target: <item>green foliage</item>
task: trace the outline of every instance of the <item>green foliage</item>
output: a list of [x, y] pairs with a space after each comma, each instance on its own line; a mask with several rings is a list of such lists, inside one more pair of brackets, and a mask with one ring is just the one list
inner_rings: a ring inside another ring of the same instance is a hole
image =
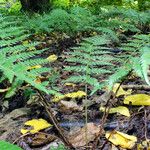
[[8, 142], [4, 141], [0, 141], [0, 149], [3, 150], [23, 150], [21, 148], [13, 144], [11, 144]]
[[133, 36], [132, 40], [127, 41], [127, 43], [123, 44], [122, 45], [121, 49], [124, 50], [124, 53], [121, 54], [122, 62], [123, 62], [120, 69], [115, 72], [109, 79], [108, 82], [109, 82], [109, 86], [111, 89], [115, 82], [117, 82], [121, 80], [131, 71], [135, 72], [137, 76], [141, 77], [149, 86], [150, 84], [150, 82], [148, 76], [148, 71], [150, 63], [150, 35], [146, 35], [140, 34], [142, 35], [137, 35]]
[[76, 33], [80, 31], [87, 31], [89, 25], [91, 27], [94, 21], [94, 17], [89, 11], [85, 9], [80, 7], [70, 9], [71, 10], [67, 12], [66, 10], [60, 9], [55, 9], [53, 10], [48, 14], [34, 16], [31, 18], [30, 19], [27, 15], [26, 17], [25, 26], [27, 26], [27, 28], [34, 32], [39, 32], [37, 33], [44, 32], [51, 32], [55, 31], [59, 32], [63, 32], [67, 33], [71, 35]]
[[97, 90], [102, 88], [104, 84], [104, 82], [101, 82], [99, 83], [98, 77], [105, 76], [111, 73], [114, 67], [113, 65], [114, 57], [110, 55], [111, 53], [107, 47], [105, 45], [109, 44], [109, 40], [107, 40], [107, 38], [103, 36], [94, 36], [96, 37], [87, 38], [83, 40], [78, 47], [74, 47], [73, 50], [68, 53], [67, 54], [66, 62], [69, 64], [66, 66], [65, 67], [65, 71], [67, 71], [71, 73], [73, 73], [69, 78], [64, 81], [65, 82], [81, 83], [85, 83], [93, 87], [92, 93], [96, 91]]
[[11, 87], [7, 94], [6, 93], [6, 97], [9, 97], [13, 95], [17, 89], [24, 81], [32, 86], [37, 89], [45, 92], [48, 94], [55, 94], [55, 91], [45, 88], [47, 87], [42, 84], [38, 83], [35, 82], [38, 76], [39, 77], [42, 73], [47, 72], [48, 72], [52, 69], [49, 68], [43, 67], [36, 68], [34, 69], [30, 69], [30, 67], [38, 65], [43, 65], [49, 62], [45, 59], [39, 58], [36, 56], [44, 51], [45, 50], [41, 50], [35, 51], [37, 50], [31, 50], [31, 46], [32, 47], [38, 44], [36, 43], [29, 43], [25, 45], [24, 46], [22, 41], [24, 41], [29, 38], [29, 34], [25, 31], [23, 27], [19, 26], [17, 21], [12, 21], [17, 19], [13, 17], [1, 17], [0, 20], [1, 24], [0, 25], [0, 46], [1, 44], [0, 51], [1, 51], [0, 56], [1, 61], [0, 62], [0, 72], [1, 76], [0, 81], [2, 82], [6, 79], [10, 82], [11, 86]]

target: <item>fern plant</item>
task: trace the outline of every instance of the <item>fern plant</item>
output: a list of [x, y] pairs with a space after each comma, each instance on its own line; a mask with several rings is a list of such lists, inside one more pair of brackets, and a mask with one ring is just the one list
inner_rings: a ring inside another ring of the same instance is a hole
[[138, 35], [132, 36], [134, 37], [126, 42], [128, 43], [122, 44], [121, 48], [123, 51], [121, 58], [123, 63], [122, 64], [120, 68], [111, 76], [110, 77], [108, 81], [109, 83], [109, 87], [111, 87], [115, 84], [114, 83], [119, 81], [124, 77], [131, 71], [135, 72], [135, 73], [145, 81], [146, 81], [147, 84], [150, 85], [150, 82], [147, 74], [149, 69], [150, 61], [149, 62], [150, 58], [150, 35], [145, 35], [142, 34]]
[[65, 82], [84, 83], [85, 83], [93, 87], [92, 93], [93, 93], [104, 86], [105, 81], [99, 81], [100, 77], [103, 77], [107, 75], [112, 73], [114, 66], [113, 62], [115, 59], [116, 58], [109, 54], [111, 54], [108, 47], [105, 46], [110, 42], [105, 36], [94, 36], [96, 37], [86, 38], [85, 38], [81, 44], [77, 47], [74, 47], [70, 52], [66, 54], [67, 56], [66, 61], [67, 65], [65, 67], [65, 71], [67, 71], [73, 73], [69, 78], [64, 81]]
[[23, 27], [19, 26], [17, 21], [12, 21], [12, 17], [0, 17], [0, 23], [1, 21], [0, 28], [0, 61], [0, 73], [1, 77], [0, 78], [0, 82], [5, 81], [3, 80], [8, 80], [12, 86], [6, 95], [6, 97], [9, 97], [13, 95], [15, 91], [24, 81], [32, 86], [37, 89], [45, 92], [48, 94], [55, 94], [55, 91], [51, 90], [52, 89], [47, 89], [45, 85], [36, 82], [37, 77], [41, 75], [42, 73], [51, 71], [49, 70], [51, 69], [44, 67], [35, 67], [35, 69], [31, 69], [30, 67], [32, 66], [41, 65], [48, 63], [49, 62], [45, 59], [34, 57], [37, 55], [43, 52], [44, 50], [35, 51], [30, 48], [38, 44], [36, 43], [29, 43], [25, 45], [23, 45], [23, 41], [29, 38], [29, 34], [25, 31]]

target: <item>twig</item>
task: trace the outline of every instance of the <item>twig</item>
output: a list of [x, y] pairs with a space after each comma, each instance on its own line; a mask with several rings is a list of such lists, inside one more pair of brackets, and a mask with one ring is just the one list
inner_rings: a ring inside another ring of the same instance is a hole
[[[123, 80], [122, 81], [118, 87], [114, 95], [112, 96], [114, 97], [110, 97], [107, 101], [105, 111], [101, 120], [102, 120], [100, 126], [100, 130], [98, 135], [93, 146], [93, 150], [95, 150], [98, 143], [98, 138], [102, 135], [103, 131], [102, 133], [103, 129], [103, 128], [109, 114], [110, 109], [113, 104], [114, 103], [110, 103], [110, 101], [114, 101], [114, 99], [115, 99], [117, 94], [120, 87], [126, 79], [126, 78]], [[132, 69], [127, 75], [126, 77], [130, 75], [132, 73]], [[104, 148], [104, 144], [101, 149], [102, 150]]]
[[40, 91], [38, 90], [39, 95], [41, 99], [40, 103], [44, 106], [47, 113], [50, 119], [54, 125], [54, 126], [57, 130], [63, 141], [66, 145], [67, 146], [73, 149], [74, 149], [73, 145], [69, 142], [65, 135], [64, 136], [63, 130], [59, 125], [58, 121], [57, 120], [53, 114], [53, 110], [52, 112], [51, 107], [50, 105], [46, 99]]
[[12, 144], [14, 144], [19, 140], [24, 137], [31, 134], [32, 133], [27, 133], [25, 134], [24, 134], [17, 138]]
[[125, 89], [129, 89], [142, 90], [150, 90], [150, 86], [148, 85], [122, 85], [122, 88]]
[[147, 142], [148, 137], [147, 139], [147, 112], [145, 107], [144, 110], [144, 127], [145, 131], [144, 136], [145, 134], [145, 139]]

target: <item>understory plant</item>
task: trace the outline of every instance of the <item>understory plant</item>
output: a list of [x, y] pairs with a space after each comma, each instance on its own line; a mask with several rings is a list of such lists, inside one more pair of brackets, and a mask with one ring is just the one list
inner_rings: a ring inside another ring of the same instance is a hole
[[6, 16], [6, 17], [1, 16], [0, 19], [1, 24], [0, 25], [0, 77], [0, 83], [4, 82], [5, 81], [9, 82], [9, 84], [10, 88], [8, 88], [8, 92], [6, 93], [6, 97], [8, 97], [12, 96], [21, 85], [25, 82], [29, 84], [35, 88], [48, 94], [53, 94], [56, 92], [55, 91], [46, 87], [47, 83], [47, 82], [40, 83], [36, 82], [37, 78], [41, 76], [44, 72], [50, 72], [51, 68], [44, 67], [44, 64], [48, 63], [48, 60], [37, 56], [45, 51], [45, 49], [41, 50], [36, 50], [35, 47], [38, 43], [34, 42], [28, 42], [30, 35], [23, 27], [19, 25], [19, 20], [15, 17]]

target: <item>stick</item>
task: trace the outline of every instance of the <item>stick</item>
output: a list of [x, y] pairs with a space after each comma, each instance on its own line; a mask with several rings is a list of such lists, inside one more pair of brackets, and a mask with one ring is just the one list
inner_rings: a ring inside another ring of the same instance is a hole
[[54, 125], [54, 126], [57, 130], [63, 141], [67, 146], [73, 149], [74, 149], [73, 145], [70, 143], [63, 133], [63, 129], [60, 127], [58, 122], [56, 118], [53, 114], [53, 110], [52, 112], [51, 107], [50, 105], [47, 101], [46, 99], [40, 91], [38, 90], [39, 95], [41, 99], [40, 103], [44, 106], [47, 113], [50, 119]]
[[150, 90], [150, 86], [148, 85], [122, 85], [122, 88], [125, 89], [129, 89], [142, 90]]

